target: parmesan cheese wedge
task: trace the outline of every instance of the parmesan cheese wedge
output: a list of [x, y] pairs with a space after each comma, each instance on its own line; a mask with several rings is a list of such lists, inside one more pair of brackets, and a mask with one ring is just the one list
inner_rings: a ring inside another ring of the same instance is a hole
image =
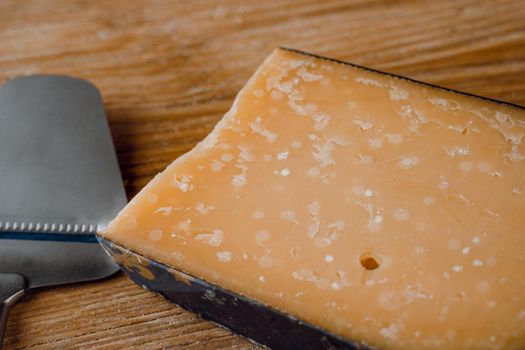
[[[343, 340], [337, 347], [363, 344], [382, 349], [524, 349], [525, 343], [525, 110], [521, 107], [463, 94], [328, 59], [279, 48], [270, 55], [236, 97], [232, 107], [206, 139], [155, 177], [102, 233], [103, 240], [124, 247], [141, 256], [243, 298], [300, 321], [296, 326], [320, 330], [319, 337]], [[229, 324], [226, 316], [203, 314], [274, 348], [295, 348], [282, 337], [278, 343], [254, 335], [255, 331]], [[264, 325], [262, 332], [287, 333], [285, 329]], [[232, 303], [229, 314], [247, 318]], [[168, 286], [152, 283], [150, 287], [161, 292]], [[197, 299], [184, 306], [191, 309]]]

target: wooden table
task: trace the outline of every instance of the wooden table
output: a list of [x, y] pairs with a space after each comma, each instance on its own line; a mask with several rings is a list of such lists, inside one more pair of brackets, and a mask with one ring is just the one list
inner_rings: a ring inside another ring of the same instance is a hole
[[[525, 1], [338, 1], [184, 1], [35, 1], [13, 0], [0, 2], [0, 81], [17, 76], [38, 73], [65, 74], [89, 79], [99, 87], [103, 95], [127, 190], [130, 198], [171, 161], [190, 149], [208, 133], [229, 107], [236, 93], [265, 57], [277, 46], [286, 46], [337, 58], [449, 87], [525, 105]], [[252, 349], [257, 347], [239, 337], [206, 322], [131, 283], [122, 273], [103, 281], [34, 291], [13, 309], [7, 333], [6, 349], [119, 349], [123, 348]]]

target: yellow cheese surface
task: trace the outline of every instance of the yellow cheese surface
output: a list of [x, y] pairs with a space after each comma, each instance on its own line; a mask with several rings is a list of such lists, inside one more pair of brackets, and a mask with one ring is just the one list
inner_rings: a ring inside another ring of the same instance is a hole
[[209, 136], [186, 155], [179, 158], [145, 187], [110, 225], [102, 235], [148, 257], [235, 292], [250, 297], [345, 338], [387, 349], [525, 349], [525, 110], [451, 92], [332, 61], [280, 49], [270, 55], [238, 95], [232, 107]]

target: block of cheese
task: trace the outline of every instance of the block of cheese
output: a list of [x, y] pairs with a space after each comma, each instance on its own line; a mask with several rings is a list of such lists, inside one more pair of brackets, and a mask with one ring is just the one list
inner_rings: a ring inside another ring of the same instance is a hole
[[[280, 48], [269, 56], [237, 96], [232, 107], [208, 137], [154, 178], [102, 233], [103, 239], [163, 265], [267, 308], [309, 327], [320, 330], [325, 338], [343, 340], [343, 345], [329, 345], [350, 348], [355, 344], [384, 349], [525, 349], [525, 108], [444, 89], [328, 59]], [[276, 348], [295, 348], [281, 339], [279, 343], [267, 343]], [[253, 331], [243, 331], [242, 326], [233, 330], [252, 337]], [[221, 315], [207, 315], [221, 324]], [[286, 329], [273, 329], [276, 335], [286, 333]]]

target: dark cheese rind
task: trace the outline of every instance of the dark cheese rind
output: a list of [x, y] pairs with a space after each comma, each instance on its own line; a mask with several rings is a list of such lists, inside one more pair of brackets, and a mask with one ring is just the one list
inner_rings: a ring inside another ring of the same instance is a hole
[[371, 348], [344, 339], [264, 305], [254, 300], [229, 291], [150, 259], [103, 238], [98, 237], [100, 242], [106, 251], [112, 256], [129, 278], [139, 285], [158, 293], [185, 309], [195, 313], [204, 318], [229, 329], [255, 342], [273, 349], [294, 350], [335, 349], [355, 350], [359, 349], [366, 350]]

